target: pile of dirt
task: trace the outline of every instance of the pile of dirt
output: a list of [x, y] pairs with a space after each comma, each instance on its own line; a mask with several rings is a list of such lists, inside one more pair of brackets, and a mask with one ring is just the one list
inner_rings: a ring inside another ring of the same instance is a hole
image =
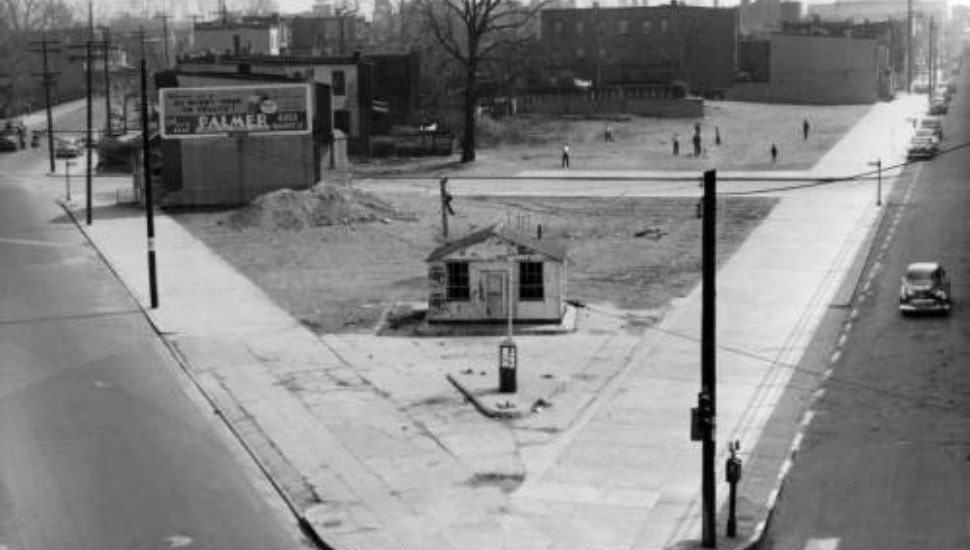
[[288, 189], [279, 190], [259, 196], [248, 205], [232, 213], [224, 222], [234, 229], [256, 228], [295, 230], [317, 226], [346, 225], [388, 220], [401, 217], [392, 205], [370, 193], [330, 183], [321, 183], [307, 190], [299, 191]]

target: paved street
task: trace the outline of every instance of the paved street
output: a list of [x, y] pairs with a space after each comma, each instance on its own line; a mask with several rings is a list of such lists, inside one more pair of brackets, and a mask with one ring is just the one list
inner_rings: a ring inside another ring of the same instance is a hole
[[[148, 315], [275, 480], [288, 492], [323, 539], [336, 548], [660, 548], [696, 545], [699, 535], [699, 446], [688, 441], [688, 413], [698, 389], [699, 292], [674, 303], [657, 329], [640, 333], [618, 330], [607, 315], [591, 312], [586, 322], [606, 331], [520, 338], [524, 366], [554, 377], [524, 377], [520, 397], [549, 396], [553, 406], [515, 422], [496, 422], [477, 413], [446, 380], [473, 365], [494, 379], [495, 339], [387, 339], [370, 336], [314, 336], [172, 220], [160, 215], [157, 221], [160, 307]], [[797, 423], [765, 431], [793, 372], [830, 305], [847, 303], [880, 211], [875, 205], [875, 182], [872, 178], [829, 185], [767, 192], [783, 200], [719, 272], [719, 442], [740, 439], [747, 464], [738, 540], [721, 539], [722, 546], [742, 545], [760, 535]], [[860, 174], [872, 158], [901, 159], [907, 118], [922, 109], [921, 97], [880, 104], [809, 174]], [[142, 305], [147, 304], [143, 220], [137, 210], [112, 207], [115, 183], [101, 182], [95, 197], [112, 215], [83, 228]], [[684, 174], [671, 174], [656, 194], [667, 195], [671, 186], [698, 189]], [[539, 180], [525, 192], [553, 193], [563, 182]], [[473, 182], [460, 182], [458, 192], [480, 193]], [[362, 182], [362, 187], [376, 189], [387, 183]], [[718, 489], [722, 503], [727, 486]]]
[[0, 550], [38, 550], [72, 548], [156, 548], [189, 547], [219, 549], [303, 548], [296, 526], [264, 479], [189, 381], [147, 322], [136, 302], [51, 196], [63, 192], [62, 180], [39, 175], [48, 167], [44, 148], [0, 155], [0, 348], [4, 360], [0, 366]]
[[[831, 368], [764, 546], [774, 550], [826, 550], [935, 548], [958, 549], [970, 547], [970, 372], [964, 360], [970, 350], [966, 299], [970, 294], [970, 228], [965, 219], [970, 197], [967, 181], [970, 160], [963, 149], [908, 168], [892, 195], [851, 316], [841, 330], [838, 347], [827, 360]], [[902, 318], [897, 308], [900, 279], [908, 263], [923, 260], [941, 261], [951, 274], [956, 307], [950, 317]], [[957, 94], [946, 117], [947, 147], [958, 147], [970, 141], [970, 98]], [[970, 81], [964, 76], [959, 86], [965, 91]]]

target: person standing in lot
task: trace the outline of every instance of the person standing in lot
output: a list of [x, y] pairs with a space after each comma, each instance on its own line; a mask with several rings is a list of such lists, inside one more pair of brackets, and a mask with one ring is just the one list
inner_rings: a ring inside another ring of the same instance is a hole
[[613, 142], [614, 140], [613, 135], [613, 131], [611, 125], [607, 123], [604, 130], [604, 136], [605, 142]]
[[702, 149], [701, 142], [701, 137], [699, 133], [695, 133], [692, 139], [693, 143], [694, 151], [694, 157], [700, 157]]
[[770, 147], [771, 161], [773, 165], [776, 161], [778, 153], [778, 150], [775, 143], [771, 143], [771, 149]]
[[679, 140], [677, 134], [674, 134], [673, 139], [672, 137], [673, 154], [674, 156], [678, 156], [680, 147]]
[[719, 127], [715, 126], [715, 145], [720, 146], [721, 144], [721, 138], [719, 130]]
[[803, 119], [802, 127], [803, 139], [807, 141], [809, 135], [810, 125], [807, 119]]
[[561, 164], [562, 168], [569, 168], [569, 160], [570, 162], [569, 156], [570, 152], [568, 144], [564, 144], [562, 147], [562, 151]]

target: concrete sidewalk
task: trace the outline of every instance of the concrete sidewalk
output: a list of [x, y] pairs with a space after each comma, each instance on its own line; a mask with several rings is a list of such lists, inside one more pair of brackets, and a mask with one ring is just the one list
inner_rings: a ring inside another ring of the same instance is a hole
[[[494, 394], [497, 338], [412, 339], [361, 335], [315, 336], [171, 218], [159, 213], [156, 222], [160, 307], [146, 313], [201, 387], [212, 398], [297, 511], [335, 549], [575, 549], [654, 549], [693, 546], [699, 538], [700, 444], [689, 442], [689, 414], [699, 388], [699, 289], [658, 312], [585, 311], [577, 322], [581, 329], [569, 335], [519, 337], [520, 391], [514, 399]], [[783, 200], [718, 273], [718, 442], [740, 439], [743, 450], [753, 448], [823, 314], [844, 282], [851, 280], [880, 212], [875, 206], [874, 182], [870, 180], [772, 192]], [[810, 173], [847, 175], [866, 171], [869, 160], [898, 161], [904, 156], [906, 120], [925, 107], [920, 98], [908, 97], [877, 105]], [[144, 216], [138, 209], [113, 205], [114, 192], [99, 180], [95, 224], [81, 227], [142, 305], [148, 304]], [[746, 471], [740, 490], [751, 513], [739, 519], [739, 539], [719, 539], [720, 548], [742, 547], [760, 537], [778, 478], [778, 470]], [[514, 420], [494, 421], [471, 407], [449, 378], [485, 407], [515, 407], [524, 413]], [[492, 183], [462, 182], [463, 193], [494, 192]], [[640, 187], [638, 192], [667, 196], [670, 186]], [[699, 194], [695, 182], [673, 182], [674, 189]], [[554, 183], [539, 185], [544, 194], [557, 194]], [[609, 193], [608, 183], [592, 186]]]

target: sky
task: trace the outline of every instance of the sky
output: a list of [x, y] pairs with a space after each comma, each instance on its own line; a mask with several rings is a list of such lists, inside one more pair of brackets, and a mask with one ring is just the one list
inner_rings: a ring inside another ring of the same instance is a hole
[[[198, 15], [208, 18], [215, 17], [221, 0], [93, 0], [96, 13], [127, 11], [133, 13], [144, 13], [153, 14], [165, 11], [179, 18], [187, 18], [193, 15]], [[310, 11], [316, 0], [275, 0], [282, 14], [291, 14]], [[369, 19], [373, 11], [373, 0], [359, 0], [361, 14]], [[251, 0], [225, 0], [230, 10], [245, 4]], [[598, 0], [601, 6], [616, 6], [625, 4], [624, 0]], [[686, 0], [687, 4], [702, 5], [713, 5], [713, 0]], [[740, 0], [720, 0], [720, 6], [730, 6], [738, 4]], [[802, 0], [803, 4], [830, 3], [835, 0]], [[580, 7], [590, 7], [594, 0], [579, 0], [576, 4]], [[970, 0], [949, 0], [949, 5], [970, 4]], [[666, 3], [670, 0], [648, 0], [650, 5], [657, 5]], [[77, 3], [86, 4], [88, 0], [73, 0]]]

